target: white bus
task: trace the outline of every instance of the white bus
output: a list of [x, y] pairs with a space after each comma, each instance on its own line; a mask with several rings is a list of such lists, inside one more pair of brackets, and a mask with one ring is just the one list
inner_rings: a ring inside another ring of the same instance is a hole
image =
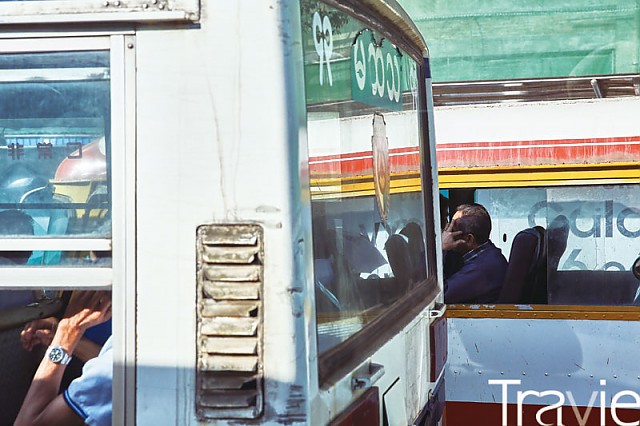
[[[114, 353], [113, 388], [113, 424], [412, 424], [433, 425], [441, 421], [446, 340], [439, 248], [439, 213], [428, 50], [422, 36], [394, 0], [339, 1], [327, 0], [232, 2], [221, 0], [15, 0], [0, 1], [0, 211], [19, 211], [29, 228], [8, 221], [0, 239], [2, 304], [0, 315], [0, 385], [7, 396], [0, 398], [0, 424], [12, 423], [43, 350], [26, 353], [19, 344], [19, 330], [31, 319], [59, 315], [71, 290], [111, 289], [113, 297], [112, 329]], [[363, 173], [337, 166], [331, 160], [356, 157], [367, 164]], [[415, 153], [410, 168], [393, 160], [397, 150]]]
[[[631, 425], [640, 422], [640, 378], [636, 365], [640, 350], [639, 330], [640, 310], [638, 259], [640, 255], [640, 170], [637, 165], [640, 146], [640, 126], [635, 118], [640, 111], [640, 103], [632, 90], [636, 76], [595, 77], [531, 82], [565, 94], [578, 85], [589, 86], [592, 80], [605, 87], [617, 83], [619, 96], [590, 99], [571, 99], [485, 105], [449, 105], [437, 109], [439, 182], [453, 210], [458, 203], [476, 201], [486, 206], [491, 215], [493, 225], [491, 240], [500, 248], [511, 264], [500, 299], [493, 305], [448, 305], [449, 347], [447, 370], [446, 422], [455, 425], [481, 417], [489, 424], [529, 425], [548, 424], [581, 425]], [[538, 254], [533, 245], [522, 250], [513, 244], [520, 232], [542, 231]], [[528, 81], [503, 82], [505, 93], [526, 90]], [[518, 267], [522, 273], [510, 274]]]
[[[493, 425], [631, 425], [640, 422], [640, 378], [636, 365], [640, 352], [639, 325], [640, 187], [640, 126], [636, 118], [640, 112], [636, 89], [638, 75], [626, 75], [491, 82], [447, 83], [434, 85], [437, 163], [444, 221], [449, 220], [458, 205], [478, 201], [489, 210], [493, 226], [490, 238], [511, 263], [501, 296], [495, 303], [447, 305], [448, 359], [445, 371], [446, 424], [453, 426], [472, 424]], [[405, 193], [404, 209], [416, 211], [409, 195], [420, 190], [417, 165], [419, 150], [391, 146], [390, 163], [405, 172], [392, 180], [392, 187]], [[366, 160], [356, 155], [338, 157], [320, 156], [312, 158], [312, 170], [331, 167], [344, 170], [366, 170]], [[355, 179], [350, 189], [355, 192], [368, 190]], [[592, 87], [599, 87], [610, 97], [599, 97]], [[332, 186], [318, 186], [329, 192]]]

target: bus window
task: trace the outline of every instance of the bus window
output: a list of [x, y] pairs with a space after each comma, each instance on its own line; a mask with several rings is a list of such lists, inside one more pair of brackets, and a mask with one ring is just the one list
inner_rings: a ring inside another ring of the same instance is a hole
[[[107, 38], [65, 40], [61, 50], [55, 50], [53, 40], [32, 40], [22, 43], [23, 51], [4, 39], [0, 46], [0, 201], [0, 267], [3, 271], [0, 283], [0, 331], [3, 389], [12, 389], [11, 396], [0, 403], [0, 424], [12, 424], [33, 377], [48, 344], [45, 339], [28, 348], [21, 341], [21, 332], [29, 323], [38, 329], [45, 326], [33, 320], [46, 321], [46, 329], [54, 332], [68, 302], [78, 288], [109, 290], [112, 282], [111, 169], [111, 55]], [[90, 330], [83, 337], [91, 349], [87, 359], [96, 355], [111, 333], [111, 321]], [[63, 388], [81, 373], [83, 361], [77, 353], [67, 368], [62, 383]]]
[[309, 1], [303, 9], [303, 27], [314, 29], [303, 33], [313, 229], [315, 285], [319, 352], [323, 353], [343, 342], [388, 310], [390, 306], [427, 281], [427, 266], [425, 256], [425, 198], [420, 190], [421, 174], [420, 142], [421, 138], [417, 75], [418, 66], [411, 56], [382, 35], [356, 19], [318, 2]]
[[640, 188], [636, 185], [595, 185], [585, 186], [538, 188], [508, 188], [478, 189], [476, 193], [477, 201], [486, 206], [493, 219], [492, 240], [508, 255], [514, 236], [523, 229], [540, 225], [547, 231], [546, 263], [548, 303], [558, 305], [631, 305], [640, 303], [637, 293], [639, 283], [631, 271], [633, 264], [640, 252], [640, 207], [638, 203]]
[[[3, 234], [18, 237], [52, 237], [73, 236], [77, 238], [105, 238], [111, 235], [109, 207], [110, 203], [109, 164], [109, 94], [109, 51], [72, 51], [45, 53], [13, 53], [0, 55], [0, 96], [7, 101], [0, 106], [0, 211], [17, 211], [31, 219], [33, 229], [27, 232], [17, 226], [13, 231], [7, 223]], [[69, 251], [39, 250], [33, 251], [26, 264], [31, 265], [68, 264], [110, 264], [110, 255], [106, 247], [95, 247], [103, 250], [75, 250]]]

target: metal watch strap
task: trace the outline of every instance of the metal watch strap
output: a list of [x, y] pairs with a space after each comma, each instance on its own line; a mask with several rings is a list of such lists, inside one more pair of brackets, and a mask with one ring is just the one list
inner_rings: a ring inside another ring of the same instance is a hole
[[72, 356], [68, 353], [60, 346], [53, 345], [48, 347], [45, 356], [52, 362], [57, 364], [66, 365], [71, 361]]

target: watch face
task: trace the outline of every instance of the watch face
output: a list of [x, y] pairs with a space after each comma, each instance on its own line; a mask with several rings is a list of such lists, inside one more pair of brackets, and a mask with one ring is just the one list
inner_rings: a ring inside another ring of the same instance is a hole
[[57, 347], [53, 347], [55, 348], [52, 348], [49, 354], [49, 358], [52, 362], [56, 363], [60, 363], [64, 357], [64, 353], [62, 349]]

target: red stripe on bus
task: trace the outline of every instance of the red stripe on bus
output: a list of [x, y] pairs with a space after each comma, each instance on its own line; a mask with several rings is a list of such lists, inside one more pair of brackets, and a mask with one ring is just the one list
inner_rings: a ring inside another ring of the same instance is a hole
[[[498, 403], [487, 403], [447, 401], [445, 407], [444, 422], [445, 426], [456, 426], [479, 425], [486, 426], [517, 425], [517, 414], [518, 408], [516, 404], [507, 404], [507, 415], [506, 422], [503, 422], [502, 413], [502, 405]], [[562, 425], [567, 426], [601, 426], [601, 411], [599, 406], [593, 406], [587, 416], [587, 407], [573, 407], [564, 405], [562, 409]], [[535, 417], [538, 411], [549, 406], [524, 404], [522, 408], [522, 426], [540, 426]], [[617, 408], [616, 415], [619, 421], [631, 424], [636, 421], [640, 420], [640, 410]], [[544, 424], [557, 425], [557, 410], [547, 410], [541, 414], [541, 419]], [[605, 425], [624, 424], [614, 422], [610, 408], [604, 407]], [[580, 422], [574, 410], [577, 410], [583, 422]]]
[[[483, 142], [467, 142], [438, 144], [436, 150], [439, 167], [477, 167], [556, 164], [588, 164], [632, 161], [640, 155], [640, 136], [630, 136], [628, 137], [550, 140]], [[372, 151], [364, 151], [338, 155], [318, 156], [310, 158], [310, 170], [313, 175], [338, 174], [344, 176], [370, 174], [373, 168]], [[419, 171], [420, 159], [418, 147], [409, 148], [391, 149], [389, 155], [389, 165], [392, 173]]]
[[[370, 174], [373, 169], [373, 162], [372, 151], [360, 152], [341, 155], [314, 157], [310, 157], [310, 170], [313, 175], [322, 174], [356, 175], [368, 172]], [[412, 147], [410, 148], [394, 149], [389, 152], [389, 164], [391, 172], [420, 171], [420, 157], [418, 147]]]

